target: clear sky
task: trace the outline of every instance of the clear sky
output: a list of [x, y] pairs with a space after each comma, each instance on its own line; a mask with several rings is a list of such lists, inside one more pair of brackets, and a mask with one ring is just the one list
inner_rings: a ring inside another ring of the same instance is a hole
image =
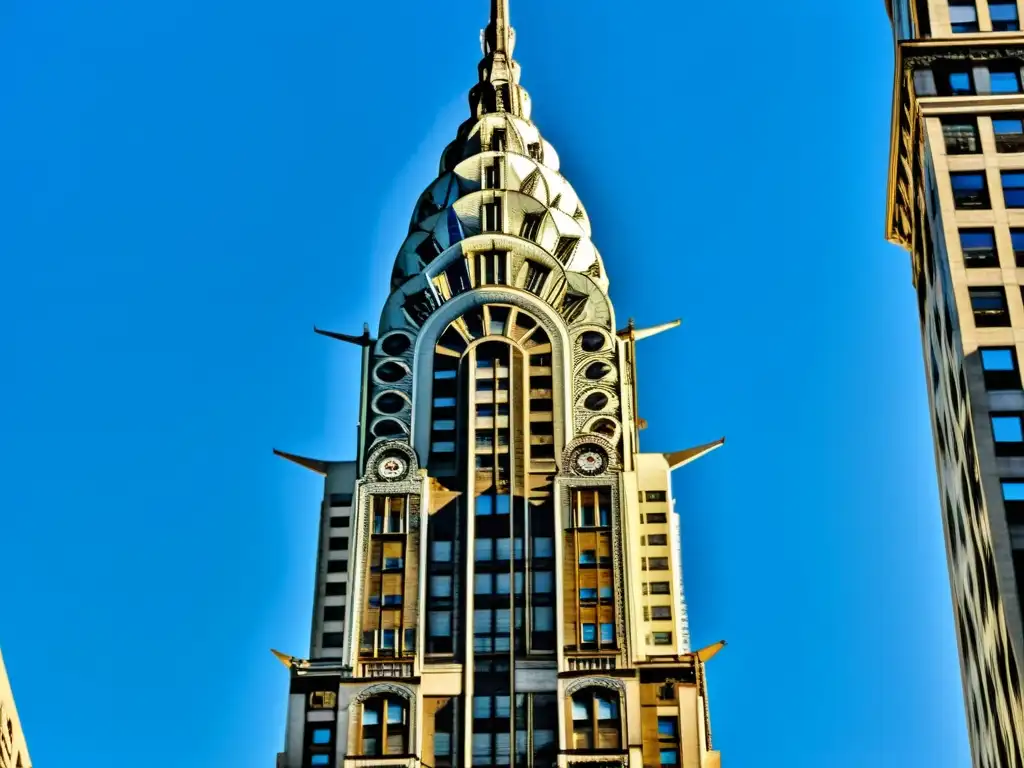
[[[417, 194], [435, 177], [440, 152], [467, 114], [487, 0], [356, 2], [349, 0], [15, 0], [0, 4], [0, 453], [3, 604], [0, 637], [36, 766], [248, 768], [271, 766], [283, 740], [287, 674], [267, 649], [303, 655], [308, 647], [320, 480], [271, 456], [271, 447], [337, 460], [353, 456], [359, 363], [354, 349], [313, 335], [312, 324], [350, 333], [376, 323]], [[731, 645], [709, 665], [714, 735], [731, 768], [962, 768], [968, 756], [909, 256], [882, 240], [893, 66], [891, 35], [882, 0], [702, 3], [661, 0], [512, 0], [521, 63], [537, 121], [589, 211], [619, 317], [648, 325], [683, 316], [683, 328], [644, 343], [640, 365], [644, 449], [671, 451], [727, 435], [727, 447], [675, 474], [694, 646], [726, 638]]]

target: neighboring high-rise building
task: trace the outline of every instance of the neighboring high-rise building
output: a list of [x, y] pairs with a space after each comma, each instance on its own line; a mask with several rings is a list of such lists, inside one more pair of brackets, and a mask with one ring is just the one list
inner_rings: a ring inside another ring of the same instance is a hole
[[588, 766], [718, 768], [720, 754], [712, 749], [704, 665], [722, 643], [691, 652], [683, 590], [679, 525], [672, 501], [670, 472], [721, 445], [722, 440], [678, 453], [638, 453], [636, 343], [679, 323], [644, 329], [616, 324], [604, 264], [592, 242], [589, 216], [559, 169], [558, 155], [530, 120], [530, 98], [520, 85], [506, 0], [492, 0], [478, 82], [470, 92], [471, 115], [441, 158], [440, 174], [415, 204], [408, 236], [398, 255], [377, 337], [319, 332], [360, 347], [364, 369], [356, 460], [333, 462], [280, 454], [326, 477], [309, 660], [277, 654], [292, 674], [284, 750], [278, 768], [335, 767]]
[[31, 768], [31, 763], [24, 734], [16, 710], [13, 692], [7, 674], [2, 655], [0, 653], [0, 768]]
[[1022, 7], [1014, 0], [886, 0], [897, 42], [886, 230], [887, 238], [911, 251], [936, 445], [936, 457], [969, 732], [975, 766], [998, 768], [1024, 766], [1024, 729], [1019, 664], [1024, 652], [1020, 597], [1024, 582], [1024, 395], [1019, 362], [1024, 351], [1024, 94], [1024, 35], [1018, 30]]

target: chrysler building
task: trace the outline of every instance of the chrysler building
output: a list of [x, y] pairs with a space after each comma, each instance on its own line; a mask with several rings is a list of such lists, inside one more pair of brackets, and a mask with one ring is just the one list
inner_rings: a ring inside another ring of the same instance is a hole
[[608, 295], [609, 274], [592, 238], [592, 223], [576, 192], [559, 171], [559, 157], [531, 120], [531, 100], [521, 85], [507, 0], [492, 0], [477, 81], [469, 93], [470, 114], [442, 155], [438, 175], [415, 203], [407, 236], [396, 258], [377, 334], [317, 333], [358, 347], [362, 356], [360, 419], [355, 460], [331, 461], [277, 453], [325, 478], [309, 658], [274, 652], [290, 671], [290, 694], [284, 744], [277, 768], [459, 768], [466, 766], [625, 768], [720, 768], [719, 753], [712, 749], [705, 664], [725, 643], [691, 649], [682, 576], [680, 530], [671, 490], [671, 472], [721, 446], [724, 439], [673, 453], [640, 453], [636, 354], [642, 340], [678, 325], [678, 321], [646, 329], [619, 322]]

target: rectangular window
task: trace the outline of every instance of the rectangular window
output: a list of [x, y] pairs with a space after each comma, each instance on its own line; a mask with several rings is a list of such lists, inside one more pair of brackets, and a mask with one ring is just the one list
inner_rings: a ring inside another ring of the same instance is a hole
[[343, 633], [339, 633], [328, 632], [323, 634], [323, 639], [322, 646], [325, 648], [340, 648], [343, 644]]
[[335, 582], [327, 582], [325, 588], [325, 595], [330, 596], [343, 596], [347, 594], [347, 583], [334, 581]]
[[956, 116], [958, 117], [942, 118], [942, 126], [946, 155], [952, 155], [971, 154], [980, 153], [981, 149], [976, 118]]
[[327, 573], [342, 573], [347, 572], [347, 560], [343, 559], [339, 560], [328, 560], [327, 565]]
[[416, 632], [415, 628], [405, 628], [403, 636], [403, 650], [407, 653], [411, 653], [415, 652], [416, 644]]
[[333, 493], [329, 495], [329, 503], [331, 507], [351, 506], [353, 495], [350, 493]]
[[532, 261], [528, 261], [526, 279], [524, 289], [539, 296], [543, 288], [550, 271], [547, 267]]
[[645, 500], [648, 502], [667, 502], [667, 491], [645, 491]]
[[434, 540], [431, 544], [431, 557], [434, 562], [451, 562], [452, 558], [452, 542], [443, 540]]
[[527, 213], [524, 216], [520, 232], [522, 238], [527, 240], [536, 241], [539, 234], [544, 214], [542, 213]]
[[602, 645], [609, 646], [615, 644], [615, 638], [614, 625], [610, 623], [602, 623], [599, 625], [600, 635], [600, 640]]
[[671, 766], [679, 766], [679, 754], [677, 750], [671, 749], [663, 749], [659, 751], [660, 765], [667, 768]]
[[311, 756], [310, 763], [311, 766], [326, 766], [330, 765], [330, 756], [325, 754], [315, 754]]
[[986, 389], [993, 390], [1021, 390], [1021, 380], [1015, 348], [1010, 347], [979, 348]]
[[646, 516], [647, 523], [652, 524], [662, 524], [667, 522], [667, 518], [666, 513], [648, 513]]
[[331, 537], [329, 540], [329, 549], [336, 551], [340, 550], [344, 551], [349, 548], [349, 537], [345, 536], [340, 537]]
[[572, 497], [573, 510], [576, 527], [611, 527], [611, 497], [610, 490], [605, 488], [574, 491]]
[[1015, 0], [989, 0], [989, 10], [993, 31], [1015, 31], [1019, 30], [1019, 22], [1017, 8]]
[[554, 607], [546, 606], [533, 607], [533, 629], [537, 632], [551, 632], [554, 628]]
[[651, 609], [651, 618], [654, 620], [671, 620], [671, 606], [653, 606]]
[[450, 637], [451, 633], [451, 613], [448, 611], [430, 611], [428, 614], [428, 631], [431, 636], [436, 637]]
[[676, 717], [670, 717], [658, 716], [658, 732], [659, 738], [676, 738], [678, 734], [678, 721]]
[[490, 145], [491, 151], [505, 151], [507, 144], [507, 133], [505, 129], [494, 129], [491, 134], [491, 140]]
[[647, 537], [647, 541], [648, 545], [653, 546], [660, 546], [667, 545], [667, 534], [652, 534]]
[[585, 550], [581, 550], [579, 556], [579, 563], [581, 566], [586, 565], [596, 565], [597, 561], [596, 554], [596, 550], [590, 549]]
[[1014, 116], [1005, 115], [1003, 116], [993, 116], [992, 121], [997, 151], [1001, 153], [1009, 153], [1024, 152], [1024, 120]]
[[325, 606], [323, 610], [323, 617], [324, 621], [342, 621], [345, 617], [345, 606]]
[[950, 177], [956, 209], [985, 209], [990, 207], [988, 191], [984, 172], [958, 172], [950, 174]]
[[1024, 208], [1024, 172], [1018, 171], [1003, 171], [1001, 175], [1005, 204], [1007, 208]]
[[315, 729], [312, 734], [312, 743], [316, 745], [324, 745], [330, 743], [331, 733], [330, 729], [324, 729]]
[[649, 566], [648, 570], [655, 571], [669, 570], [668, 557], [652, 557], [647, 559]]
[[553, 538], [547, 537], [538, 537], [533, 539], [533, 551], [532, 553], [534, 558], [549, 558], [553, 557]]
[[500, 160], [496, 157], [491, 164], [484, 166], [483, 185], [483, 189], [500, 189], [501, 185], [501, 174], [500, 176], [501, 167]]
[[384, 650], [394, 650], [395, 646], [395, 638], [396, 632], [392, 629], [390, 630], [381, 630], [381, 640], [380, 647]]
[[1016, 267], [1024, 267], [1024, 229], [1011, 229], [1010, 232]]
[[1024, 429], [1022, 429], [1022, 418], [1020, 413], [991, 413], [991, 422], [995, 446], [995, 452], [997, 456], [1024, 456]]
[[502, 227], [501, 199], [495, 199], [495, 200], [482, 206], [482, 231], [487, 232], [494, 232], [501, 231]]
[[430, 595], [434, 598], [452, 598], [452, 584], [453, 578], [449, 575], [434, 575], [430, 577]]
[[969, 293], [975, 327], [1006, 327], [1010, 325], [1010, 321], [1004, 287], [1000, 286], [995, 287], [969, 287]]
[[535, 594], [549, 594], [553, 592], [553, 574], [549, 571], [535, 571], [533, 575], [533, 590]]
[[1021, 89], [1020, 70], [1014, 67], [998, 68], [992, 67], [989, 72], [990, 82], [990, 89], [992, 94], [1008, 94], [1019, 93]]
[[582, 633], [582, 643], [596, 643], [597, 635], [596, 625], [593, 623], [583, 623], [581, 627]]
[[951, 27], [953, 33], [973, 33], [979, 31], [977, 11], [974, 0], [950, 0], [950, 6], [949, 11]]
[[403, 558], [399, 557], [388, 557], [383, 559], [383, 571], [392, 571], [401, 570], [403, 566]]
[[491, 251], [477, 254], [477, 285], [491, 285], [507, 283], [507, 277], [506, 266], [508, 258], [508, 253], [501, 251]]
[[956, 70], [948, 72], [948, 95], [974, 95], [974, 86], [972, 74], [968, 68], [963, 70]]
[[672, 644], [672, 636], [671, 632], [654, 632], [652, 635], [652, 644], [663, 646]]
[[670, 583], [666, 581], [662, 581], [658, 582], [649, 582], [650, 593], [655, 595], [660, 594], [670, 594]]
[[962, 229], [960, 233], [960, 240], [965, 266], [969, 268], [986, 268], [999, 266], [993, 229]]
[[1024, 524], [1024, 479], [1003, 479], [1001, 482], [1003, 499], [1008, 525], [1019, 525]]
[[350, 516], [347, 515], [330, 517], [330, 526], [333, 528], [346, 528], [350, 526]]

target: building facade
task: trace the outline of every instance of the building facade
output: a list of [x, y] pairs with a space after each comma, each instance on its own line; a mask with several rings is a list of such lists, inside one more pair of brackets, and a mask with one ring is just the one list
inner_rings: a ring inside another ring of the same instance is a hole
[[317, 332], [357, 347], [362, 355], [361, 417], [355, 461], [335, 462], [278, 453], [325, 478], [309, 659], [276, 654], [291, 672], [285, 743], [277, 768], [337, 767], [586, 766], [717, 768], [721, 760], [712, 747], [704, 667], [723, 643], [692, 651], [683, 592], [679, 525], [672, 501], [671, 472], [723, 444], [721, 440], [677, 453], [640, 453], [635, 362], [637, 343], [678, 323], [643, 329], [617, 325], [604, 264], [591, 238], [591, 223], [577, 194], [559, 171], [559, 156], [530, 120], [530, 98], [521, 85], [506, 0], [492, 0], [477, 83], [470, 92], [471, 114], [441, 158], [439, 175], [415, 204], [408, 236], [398, 254], [377, 335]]
[[25, 738], [16, 709], [12, 688], [7, 674], [2, 655], [0, 653], [0, 768], [31, 768], [31, 763]]
[[1024, 582], [1024, 399], [1019, 362], [1024, 351], [1024, 132], [1024, 38], [1019, 27], [1024, 5], [1012, 0], [886, 0], [895, 36], [896, 61], [886, 229], [887, 238], [909, 250], [921, 324], [950, 578], [970, 742], [975, 766], [998, 768], [1024, 766], [1024, 729], [1019, 662], [1024, 652], [1020, 595]]

